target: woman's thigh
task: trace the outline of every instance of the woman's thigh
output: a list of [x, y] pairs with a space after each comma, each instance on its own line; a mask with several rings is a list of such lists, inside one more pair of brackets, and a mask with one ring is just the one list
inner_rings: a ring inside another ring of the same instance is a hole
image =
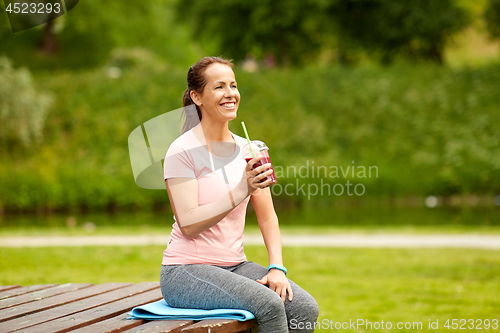
[[255, 314], [258, 309], [267, 300], [276, 298], [277, 294], [266, 287], [253, 280], [216, 266], [197, 264], [184, 265], [162, 266], [160, 284], [162, 293], [165, 300], [168, 304], [174, 307], [211, 309], [218, 308], [226, 308], [245, 309]]
[[[285, 310], [287, 315], [289, 330], [293, 331], [299, 327], [306, 327], [314, 324], [318, 318], [319, 308], [316, 301], [312, 296], [290, 279], [288, 279], [291, 285], [293, 296], [292, 302], [288, 300], [288, 293], [285, 303]], [[267, 268], [264, 267], [254, 262], [248, 261], [234, 269], [233, 272], [248, 278], [254, 281], [263, 277], [267, 274]], [[305, 332], [309, 330], [304, 330]]]

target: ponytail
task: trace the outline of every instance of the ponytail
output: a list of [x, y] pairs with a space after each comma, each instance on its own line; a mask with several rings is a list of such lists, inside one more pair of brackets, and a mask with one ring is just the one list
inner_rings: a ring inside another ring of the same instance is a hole
[[200, 108], [194, 103], [190, 96], [190, 90], [186, 89], [183, 96], [183, 109], [181, 115], [181, 122], [183, 118], [184, 121], [181, 132], [183, 134], [200, 123], [202, 116]]

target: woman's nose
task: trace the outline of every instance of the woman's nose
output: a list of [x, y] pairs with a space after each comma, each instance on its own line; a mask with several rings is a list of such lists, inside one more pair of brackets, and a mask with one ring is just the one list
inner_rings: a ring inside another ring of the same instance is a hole
[[232, 87], [229, 87], [225, 89], [225, 96], [230, 97], [235, 96], [235, 91], [232, 91], [234, 90], [230, 88]]

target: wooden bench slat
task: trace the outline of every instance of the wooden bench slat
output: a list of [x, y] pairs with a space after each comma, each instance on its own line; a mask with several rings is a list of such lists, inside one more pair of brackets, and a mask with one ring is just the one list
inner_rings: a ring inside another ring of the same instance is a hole
[[39, 300], [58, 295], [68, 292], [92, 286], [93, 284], [88, 283], [84, 284], [73, 284], [69, 283], [53, 287], [30, 293], [4, 299], [0, 299], [0, 310], [14, 306], [23, 304]]
[[58, 286], [58, 284], [44, 284], [42, 285], [35, 285], [23, 287], [19, 286], [19, 288], [13, 288], [0, 292], [0, 300], [11, 297], [18, 296], [24, 294], [33, 292], [53, 287]]
[[130, 311], [133, 307], [156, 301], [162, 298], [158, 283], [157, 288], [153, 290], [148, 291], [108, 304], [84, 311], [78, 313], [73, 315], [67, 316], [38, 325], [27, 328], [19, 331], [19, 333], [47, 333], [45, 332], [61, 333], [66, 332], [92, 324], [100, 321], [105, 320], [127, 311]]
[[225, 333], [232, 332], [230, 333], [249, 332], [256, 322], [253, 320], [241, 321], [225, 319], [211, 319], [201, 321], [193, 325], [188, 326], [181, 330], [182, 333], [205, 333], [209, 332], [210, 327], [210, 333]]
[[26, 328], [35, 325], [80, 312], [89, 309], [116, 301], [137, 294], [153, 289], [158, 288], [159, 283], [143, 282], [145, 283], [140, 283], [94, 296], [75, 302], [70, 303], [66, 305], [35, 313], [11, 320], [6, 321], [0, 325], [0, 333], [4, 333]]
[[194, 321], [190, 320], [154, 320], [129, 330], [122, 332], [125, 333], [180, 333], [183, 328], [194, 323]]
[[16, 318], [37, 312], [46, 310], [69, 303], [108, 292], [114, 290], [132, 285], [131, 283], [108, 283], [95, 286], [91, 286], [87, 288], [79, 289], [74, 291], [33, 302], [17, 306], [0, 311], [0, 322]]
[[159, 333], [163, 332], [178, 333], [245, 333], [256, 332], [255, 320], [241, 322], [234, 320], [217, 319], [200, 321], [180, 320], [127, 320], [128, 313], [133, 307], [156, 301], [162, 298], [158, 282], [145, 282], [134, 285], [130, 283], [108, 283], [95, 286], [91, 284], [67, 284], [63, 285], [51, 284], [22, 287], [18, 285], [12, 286], [0, 286], [0, 304], [0, 333], [12, 332], [23, 333], [68, 332], [83, 333], [87, 332], [96, 333]]
[[127, 320], [126, 318], [129, 316], [127, 312], [120, 315], [106, 320], [105, 320], [71, 331], [71, 333], [86, 333], [90, 332], [109, 333], [116, 333], [121, 332], [143, 324], [147, 321], [141, 319], [133, 320]]
[[6, 285], [4, 286], [0, 286], [0, 292], [6, 291], [9, 290], [16, 288], [20, 288], [22, 286], [20, 285]]

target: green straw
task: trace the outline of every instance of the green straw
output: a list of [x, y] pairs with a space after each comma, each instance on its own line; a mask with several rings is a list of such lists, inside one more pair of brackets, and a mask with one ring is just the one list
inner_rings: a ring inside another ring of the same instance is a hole
[[247, 141], [253, 158], [254, 156], [255, 158], [255, 156], [251, 147], [251, 144], [248, 133], [245, 126], [244, 122], [242, 121], [241, 123], [245, 134], [246, 136]]

